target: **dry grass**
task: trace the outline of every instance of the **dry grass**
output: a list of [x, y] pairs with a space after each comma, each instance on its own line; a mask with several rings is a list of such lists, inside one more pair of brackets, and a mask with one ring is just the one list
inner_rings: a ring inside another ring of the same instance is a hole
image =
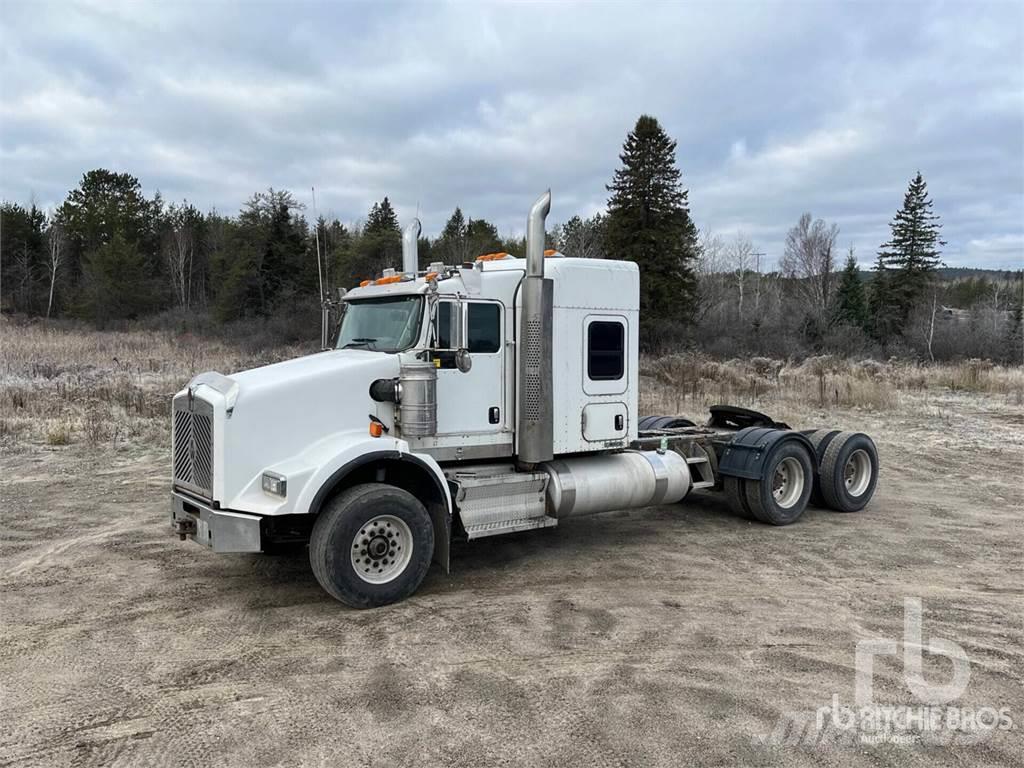
[[[0, 447], [15, 444], [109, 446], [136, 444], [166, 445], [171, 396], [197, 373], [210, 369], [228, 373], [311, 352], [313, 345], [278, 347], [253, 355], [220, 340], [163, 332], [95, 332], [37, 325], [19, 326], [0, 323]], [[715, 361], [695, 355], [681, 354], [641, 359], [641, 413], [687, 414], [701, 419], [709, 404], [723, 402], [753, 407], [795, 424], [806, 421], [808, 411], [860, 409], [881, 412], [921, 406], [923, 395], [964, 391], [984, 393], [1024, 406], [1024, 369], [974, 360], [957, 364], [928, 366], [904, 361], [854, 361], [828, 356], [810, 358], [800, 363], [757, 357], [744, 360]]]
[[296, 346], [271, 349], [261, 354], [249, 354], [220, 340], [168, 333], [83, 331], [38, 325], [0, 324], [0, 445], [23, 441], [54, 446], [81, 444], [93, 446], [128, 443], [166, 443], [171, 396], [199, 371], [216, 370], [227, 373], [300, 355], [312, 350]]
[[777, 418], [798, 422], [806, 410], [860, 409], [872, 411], [886, 411], [900, 409], [907, 393], [913, 393], [912, 403], [921, 403], [920, 395], [930, 392], [966, 391], [1004, 397], [1017, 406], [1024, 404], [1024, 368], [997, 366], [987, 361], [973, 360], [952, 364], [930, 365], [892, 359], [884, 363], [872, 360], [853, 361], [832, 356], [819, 356], [796, 362], [757, 357], [745, 360], [713, 361], [698, 355], [681, 354], [641, 359], [641, 413], [702, 414], [710, 404], [729, 403], [751, 407], [768, 412]]

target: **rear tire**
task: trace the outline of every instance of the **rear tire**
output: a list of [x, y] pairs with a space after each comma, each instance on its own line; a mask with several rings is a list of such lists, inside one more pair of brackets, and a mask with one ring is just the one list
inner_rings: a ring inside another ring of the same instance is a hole
[[787, 440], [777, 447], [763, 465], [762, 478], [756, 481], [745, 481], [746, 500], [750, 509], [757, 518], [766, 523], [779, 526], [793, 523], [802, 515], [807, 505], [813, 485], [813, 469], [812, 458], [803, 444], [794, 440]]
[[831, 509], [842, 512], [854, 512], [863, 509], [873, 496], [877, 483], [879, 467], [877, 450], [872, 440], [862, 433], [842, 432], [835, 436], [828, 445], [821, 460], [820, 471], [820, 488], [825, 504]]
[[724, 476], [723, 481], [723, 487], [730, 510], [737, 516], [752, 521], [758, 521], [758, 519], [751, 510], [747, 502], [745, 486], [746, 481], [740, 478], [729, 476]]
[[380, 483], [366, 483], [346, 489], [329, 502], [316, 520], [310, 540], [309, 559], [315, 578], [331, 596], [352, 607], [363, 608], [382, 606], [408, 597], [419, 587], [429, 568], [434, 548], [433, 528], [427, 510], [412, 494], [400, 488]]
[[825, 450], [836, 435], [840, 434], [840, 430], [816, 430], [806, 434], [814, 449], [815, 480], [809, 504], [816, 507], [825, 507], [826, 503], [820, 491], [820, 469]]

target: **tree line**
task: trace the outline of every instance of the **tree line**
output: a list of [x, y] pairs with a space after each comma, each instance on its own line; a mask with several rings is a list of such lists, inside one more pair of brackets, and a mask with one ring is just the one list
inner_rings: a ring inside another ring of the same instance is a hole
[[[859, 270], [852, 247], [841, 257], [839, 227], [805, 212], [787, 233], [783, 253], [772, 270], [764, 269], [765, 255], [742, 233], [728, 240], [695, 227], [676, 157], [676, 145], [654, 117], [643, 115], [628, 134], [611, 181], [606, 212], [586, 218], [575, 216], [548, 232], [548, 244], [568, 256], [630, 259], [641, 269], [641, 337], [644, 348], [655, 352], [695, 345], [717, 354], [761, 354], [788, 356], [827, 352], [846, 354], [902, 354], [936, 358], [979, 356], [1021, 362], [1021, 272], [992, 279], [940, 280], [941, 224], [921, 173], [912, 179], [869, 274]], [[289, 191], [271, 189], [253, 194], [235, 215], [199, 211], [193, 204], [146, 197], [136, 176], [99, 169], [88, 172], [55, 210], [44, 212], [34, 204], [0, 203], [0, 304], [4, 311], [37, 316], [78, 318], [102, 327], [160, 313], [177, 318], [204, 317], [216, 325], [297, 315], [317, 309], [321, 288], [328, 296], [401, 263], [401, 229], [389, 197], [373, 203], [364, 220], [353, 226], [319, 216], [310, 222], [305, 206]], [[437, 261], [457, 265], [489, 252], [523, 253], [523, 239], [501, 236], [493, 223], [468, 216], [457, 206], [437, 237], [419, 239], [421, 266]]]
[[[220, 324], [250, 318], [265, 318], [294, 311], [297, 306], [318, 306], [320, 289], [332, 295], [337, 287], [350, 287], [401, 261], [401, 228], [388, 196], [373, 204], [364, 221], [353, 227], [320, 217], [310, 224], [303, 204], [289, 191], [271, 189], [251, 195], [236, 216], [226, 216], [214, 210], [204, 214], [188, 201], [167, 204], [159, 194], [147, 199], [136, 176], [99, 169], [88, 172], [56, 210], [46, 214], [34, 204], [0, 203], [0, 246], [4, 310], [47, 317], [69, 316], [104, 326], [175, 308], [180, 313], [207, 313]], [[457, 207], [438, 238], [419, 240], [423, 264], [435, 259], [457, 264], [488, 251], [522, 249], [519, 241], [500, 238], [494, 225], [484, 220], [467, 218]]]

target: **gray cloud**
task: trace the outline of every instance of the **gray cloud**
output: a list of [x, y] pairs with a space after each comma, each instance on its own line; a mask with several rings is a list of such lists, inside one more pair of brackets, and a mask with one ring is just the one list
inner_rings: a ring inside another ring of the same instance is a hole
[[315, 184], [320, 209], [349, 222], [363, 216], [372, 201], [388, 194], [404, 218], [419, 210], [427, 231], [436, 234], [455, 205], [510, 232], [521, 232], [526, 208], [540, 188], [553, 187], [555, 220], [602, 210], [624, 136], [640, 112], [655, 114], [679, 143], [678, 155], [697, 225], [728, 235], [743, 230], [772, 259], [779, 255], [785, 231], [805, 209], [841, 225], [841, 243], [855, 245], [862, 264], [870, 263], [912, 174], [923, 171], [945, 226], [947, 263], [1011, 268], [1024, 266], [1024, 11], [1018, 3], [760, 4], [267, 4], [5, 3], [0, 65], [0, 197], [55, 205], [89, 168], [104, 167], [135, 173], [148, 191], [233, 213], [250, 193], [270, 185], [291, 189], [304, 200]]

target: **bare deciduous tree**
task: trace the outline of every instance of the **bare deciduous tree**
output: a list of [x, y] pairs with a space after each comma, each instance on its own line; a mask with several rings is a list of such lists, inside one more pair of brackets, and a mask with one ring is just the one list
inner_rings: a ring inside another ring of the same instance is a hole
[[728, 249], [727, 255], [729, 267], [734, 276], [737, 290], [737, 314], [741, 319], [744, 315], [744, 309], [745, 287], [748, 277], [754, 266], [755, 260], [755, 252], [753, 244], [749, 238], [742, 233], [738, 233]]
[[933, 346], [935, 330], [935, 323], [938, 304], [937, 303], [937, 293], [933, 293], [933, 297], [927, 336], [926, 340], [929, 357], [933, 363], [935, 359], [933, 350]]
[[180, 307], [188, 308], [191, 303], [192, 270], [195, 240], [193, 208], [186, 204], [180, 207], [171, 204], [168, 211], [168, 219], [170, 223], [170, 230], [165, 242], [164, 251], [176, 300]]
[[836, 224], [829, 225], [823, 219], [812, 220], [811, 213], [804, 213], [796, 225], [787, 233], [784, 253], [780, 261], [780, 269], [784, 275], [796, 280], [796, 289], [809, 312], [823, 329], [827, 324], [836, 281], [836, 275], [834, 251], [839, 229]]
[[726, 245], [721, 237], [711, 232], [705, 231], [700, 234], [700, 253], [695, 265], [698, 284], [698, 304], [695, 317], [698, 323], [714, 312], [725, 303], [729, 291], [726, 252]]
[[568, 256], [583, 258], [604, 258], [603, 235], [602, 231], [604, 224], [603, 216], [599, 213], [588, 219], [582, 219], [578, 216], [574, 216], [563, 225], [557, 228], [554, 234], [557, 245], [561, 252]]
[[47, 231], [47, 239], [49, 262], [49, 291], [46, 318], [50, 318], [52, 310], [58, 272], [63, 259], [65, 242], [65, 236], [63, 225], [56, 221], [51, 221]]

